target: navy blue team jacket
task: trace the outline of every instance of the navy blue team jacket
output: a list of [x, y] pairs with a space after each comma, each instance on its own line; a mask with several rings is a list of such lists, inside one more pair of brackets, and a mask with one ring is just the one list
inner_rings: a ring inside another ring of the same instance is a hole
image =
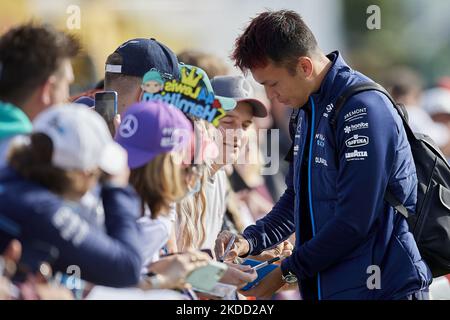
[[[327, 56], [333, 63], [322, 83], [320, 90], [309, 97], [310, 116], [306, 116], [304, 108], [299, 109], [293, 137], [293, 158], [286, 180], [287, 189], [269, 214], [245, 230], [243, 235], [249, 241], [251, 254], [256, 254], [281, 242], [296, 232], [296, 243], [292, 256], [284, 260], [281, 267], [285, 271], [291, 271], [298, 277], [300, 290], [304, 296], [310, 296], [312, 292], [304, 292], [301, 284], [304, 279], [316, 279], [316, 299], [399, 299], [428, 287], [432, 280], [431, 271], [422, 259], [404, 216], [395, 213], [383, 198], [387, 187], [412, 212], [416, 211], [417, 179], [414, 162], [401, 119], [389, 100], [381, 93], [373, 91], [359, 93], [350, 98], [338, 113], [335, 132], [330, 123], [336, 101], [347, 87], [354, 84], [371, 80], [348, 66], [337, 51]], [[313, 238], [301, 243], [300, 226], [301, 215], [308, 215]], [[380, 270], [379, 289], [373, 286], [376, 282], [371, 278], [376, 272]], [[307, 171], [300, 170], [304, 154], [308, 154]], [[308, 175], [306, 184], [301, 183], [301, 173]], [[301, 205], [300, 198], [309, 203]]]

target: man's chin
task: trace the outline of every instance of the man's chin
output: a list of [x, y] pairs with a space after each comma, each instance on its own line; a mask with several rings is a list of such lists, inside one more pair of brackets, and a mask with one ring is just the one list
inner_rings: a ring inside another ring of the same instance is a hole
[[299, 107], [295, 107], [292, 103], [288, 102], [280, 102], [283, 107], [296, 109], [297, 108]]

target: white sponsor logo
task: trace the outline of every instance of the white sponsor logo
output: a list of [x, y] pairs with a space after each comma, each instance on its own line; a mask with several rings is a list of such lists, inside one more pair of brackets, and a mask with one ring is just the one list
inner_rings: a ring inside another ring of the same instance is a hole
[[367, 110], [365, 106], [364, 108], [360, 108], [353, 110], [345, 115], [344, 117], [344, 121], [346, 122], [350, 122], [361, 118], [365, 115], [367, 115]]
[[347, 134], [353, 131], [364, 129], [367, 129], [369, 126], [370, 125], [366, 122], [361, 122], [357, 124], [348, 125], [344, 127], [344, 132]]
[[138, 125], [138, 121], [137, 119], [134, 115], [130, 114], [123, 119], [119, 128], [119, 135], [123, 137], [124, 138], [129, 138], [134, 135], [137, 131], [139, 126]]
[[363, 160], [368, 157], [368, 155], [367, 151], [360, 151], [356, 150], [354, 151], [345, 153], [345, 159], [346, 157], [347, 161], [356, 160]]
[[187, 141], [189, 138], [191, 134], [191, 132], [184, 129], [168, 127], [166, 127], [162, 129], [163, 138], [162, 136], [160, 143], [160, 146], [164, 148], [180, 146], [181, 145], [183, 141]]
[[346, 146], [351, 148], [356, 147], [358, 147], [366, 145], [369, 143], [369, 137], [355, 134], [350, 138], [345, 141]]
[[329, 103], [326, 107], [326, 112], [323, 113], [323, 117], [329, 118], [328, 117], [330, 112], [333, 110], [334, 106], [332, 103], [330, 105]]
[[321, 133], [317, 133], [315, 136], [315, 138], [321, 140], [321, 141], [325, 141], [325, 136]]
[[328, 166], [327, 161], [327, 160], [320, 157], [315, 157], [315, 163], [320, 164], [326, 166]]
[[316, 142], [318, 146], [323, 147], [324, 147], [325, 143], [325, 136], [321, 133], [317, 133], [315, 136], [315, 138], [317, 142]]
[[89, 230], [89, 226], [78, 214], [74, 212], [68, 207], [63, 206], [56, 212], [52, 218], [52, 223], [58, 230], [62, 238], [67, 241], [71, 241], [75, 246], [79, 246], [86, 238], [88, 234]]

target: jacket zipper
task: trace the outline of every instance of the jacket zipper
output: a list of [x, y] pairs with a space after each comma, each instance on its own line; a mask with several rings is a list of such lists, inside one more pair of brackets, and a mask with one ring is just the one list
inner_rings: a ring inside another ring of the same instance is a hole
[[[312, 233], [314, 238], [316, 232], [315, 227], [314, 214], [312, 204], [312, 183], [311, 179], [312, 163], [312, 153], [314, 137], [315, 129], [315, 105], [311, 96], [309, 99], [311, 104], [312, 116], [310, 128], [311, 128], [310, 141], [309, 151], [308, 168], [308, 188], [309, 206], [310, 216], [312, 227]], [[320, 273], [318, 273], [317, 276], [318, 296], [318, 300], [321, 300], [321, 286]]]

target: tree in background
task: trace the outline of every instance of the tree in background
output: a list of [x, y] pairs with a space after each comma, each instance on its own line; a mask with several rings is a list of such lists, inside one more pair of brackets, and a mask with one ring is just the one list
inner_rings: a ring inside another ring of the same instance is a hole
[[[394, 1], [370, 0], [343, 0], [343, 22], [345, 26], [347, 55], [355, 68], [369, 75], [379, 82], [383, 78], [383, 74], [393, 66], [398, 65], [407, 65], [419, 71], [429, 85], [433, 84], [437, 78], [450, 75], [450, 21], [443, 13], [450, 12], [450, 2], [441, 0], [431, 2], [424, 0], [398, 0]], [[367, 20], [372, 14], [365, 12], [370, 5], [378, 5], [381, 13], [381, 28], [372, 30], [367, 27]]]

